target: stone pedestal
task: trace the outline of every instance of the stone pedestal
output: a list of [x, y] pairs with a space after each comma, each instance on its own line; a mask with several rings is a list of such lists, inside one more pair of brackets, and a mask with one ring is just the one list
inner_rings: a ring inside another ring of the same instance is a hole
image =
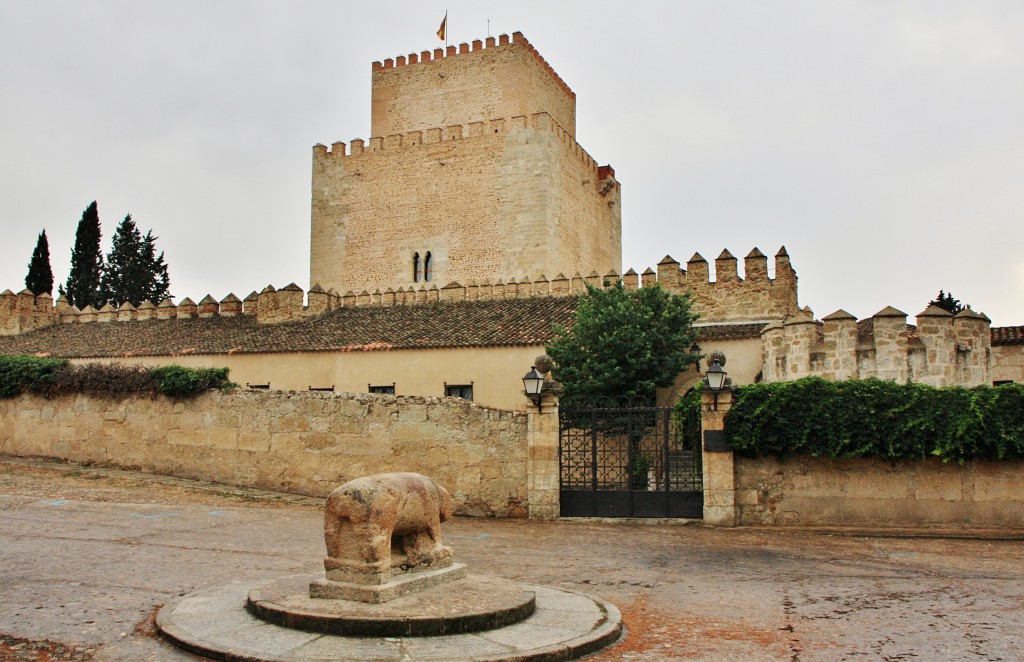
[[383, 603], [422, 590], [464, 578], [467, 574], [467, 566], [461, 563], [434, 570], [408, 573], [399, 575], [385, 583], [372, 585], [361, 583], [331, 580], [328, 572], [328, 577], [315, 580], [309, 585], [309, 597], [316, 599], [331, 599], [350, 600], [371, 603]]

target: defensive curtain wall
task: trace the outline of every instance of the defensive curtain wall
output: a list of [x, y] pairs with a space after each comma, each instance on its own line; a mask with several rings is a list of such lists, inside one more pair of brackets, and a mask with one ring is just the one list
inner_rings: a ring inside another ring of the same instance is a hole
[[[706, 261], [696, 254], [684, 268], [669, 256], [641, 275], [635, 272], [546, 277], [425, 286], [339, 294], [316, 286], [306, 294], [295, 284], [251, 293], [243, 300], [232, 294], [219, 301], [208, 295], [196, 303], [187, 297], [176, 305], [169, 301], [80, 310], [46, 295], [35, 297], [29, 292], [0, 294], [0, 337], [0, 353], [26, 353], [68, 357], [76, 361], [104, 360], [149, 365], [176, 363], [192, 367], [229, 367], [234, 381], [288, 389], [333, 387], [339, 391], [365, 392], [369, 386], [395, 385], [395, 393], [406, 395], [443, 395], [445, 384], [472, 384], [475, 401], [512, 410], [521, 404], [519, 379], [550, 340], [552, 324], [571, 325], [577, 295], [589, 284], [598, 287], [620, 281], [628, 288], [648, 287], [658, 282], [671, 291], [692, 291], [701, 318], [698, 330], [703, 351], [723, 350], [733, 359], [730, 368], [736, 383], [752, 383], [761, 369], [759, 331], [767, 320], [780, 319], [796, 309], [796, 278], [784, 248], [775, 259], [775, 278], [768, 277], [767, 258], [755, 248], [745, 260], [745, 279], [738, 276], [735, 259], [725, 250], [715, 262], [721, 277], [711, 282]], [[681, 376], [680, 387], [684, 392], [699, 375]]]
[[567, 277], [560, 273], [550, 279], [542, 274], [533, 279], [473, 280], [464, 285], [454, 281], [440, 287], [435, 284], [340, 293], [314, 285], [307, 294], [293, 282], [279, 290], [269, 285], [260, 292], [252, 292], [243, 300], [231, 293], [219, 301], [207, 294], [198, 304], [188, 297], [175, 304], [168, 299], [156, 305], [147, 301], [136, 307], [128, 302], [119, 307], [108, 304], [98, 311], [91, 306], [80, 309], [70, 305], [62, 295], [55, 302], [49, 294], [35, 296], [26, 289], [17, 294], [8, 289], [0, 293], [0, 336], [19, 334], [55, 325], [98, 322], [250, 316], [260, 324], [273, 324], [314, 318], [340, 308], [407, 306], [455, 301], [482, 301], [575, 296], [586, 292], [587, 285], [601, 288], [620, 282], [629, 289], [659, 285], [671, 292], [691, 294], [702, 324], [779, 321], [800, 311], [797, 302], [797, 277], [784, 247], [775, 256], [775, 278], [768, 277], [767, 257], [755, 247], [744, 260], [745, 272], [742, 279], [737, 270], [737, 260], [727, 249], [715, 260], [717, 280], [711, 280], [707, 261], [698, 253], [682, 269], [680, 263], [667, 255], [657, 266], [657, 271], [649, 268], [639, 275], [633, 268], [621, 275], [614, 271]]
[[991, 329], [989, 319], [967, 308], [956, 316], [933, 305], [917, 315], [916, 326], [907, 326], [907, 314], [889, 306], [861, 322], [841, 309], [817, 322], [809, 309], [767, 325], [762, 329], [763, 380], [768, 382], [789, 381], [809, 376], [818, 376], [830, 380], [878, 378], [903, 383], [911, 382], [937, 386], [974, 386], [992, 384], [994, 371], [993, 360], [1013, 356], [1010, 345], [1000, 345], [1000, 354], [993, 356], [993, 338], [1001, 342], [1001, 329]]
[[[621, 280], [628, 289], [660, 284], [673, 292], [690, 291], [700, 316], [698, 331], [703, 352], [721, 349], [731, 359], [728, 368], [736, 384], [790, 380], [810, 375], [839, 379], [875, 377], [936, 385], [977, 385], [1007, 380], [1024, 381], [1024, 333], [1020, 327], [991, 327], [988, 319], [967, 309], [955, 317], [933, 306], [916, 316], [916, 326], [907, 326], [905, 314], [890, 307], [861, 322], [841, 310], [817, 322], [810, 310], [797, 307], [797, 280], [784, 249], [775, 257], [775, 278], [768, 278], [767, 259], [756, 247], [745, 257], [743, 278], [737, 271], [737, 260], [726, 250], [715, 260], [717, 280], [709, 280], [708, 264], [698, 253], [685, 266], [666, 256], [655, 271], [597, 274], [462, 284], [340, 294], [316, 286], [306, 294], [297, 285], [251, 293], [244, 301], [230, 294], [219, 302], [207, 295], [197, 304], [186, 297], [177, 306], [169, 301], [80, 310], [44, 294], [0, 292], [0, 335], [21, 337], [0, 342], [0, 352], [41, 353], [83, 359], [121, 360], [154, 365], [174, 362], [197, 367], [228, 366], [238, 382], [267, 383], [289, 389], [335, 386], [337, 390], [364, 391], [369, 383], [402, 383], [406, 394], [440, 394], [441, 383], [477, 382], [478, 401], [510, 409], [519, 405], [516, 377], [550, 339], [551, 324], [570, 325], [575, 294]], [[217, 344], [184, 332], [198, 327], [187, 320], [222, 320]], [[128, 323], [122, 330], [101, 339], [73, 330], [77, 324]], [[154, 338], [155, 326], [135, 333], [136, 322], [185, 320], [185, 326], [170, 325]], [[695, 368], [680, 376], [675, 391], [682, 393], [701, 377]], [[358, 326], [360, 333], [329, 341], [331, 326]], [[122, 344], [91, 352], [75, 339], [108, 345], [119, 338]], [[467, 334], [462, 331], [480, 326], [493, 326], [494, 333]], [[385, 327], [408, 325], [399, 339]], [[278, 325], [301, 324], [301, 328], [273, 332]], [[261, 328], [268, 328], [266, 341], [255, 342]], [[473, 372], [447, 370], [455, 366], [473, 366]], [[61, 334], [42, 330], [68, 326]], [[329, 359], [326, 353], [344, 357], [344, 361]]]

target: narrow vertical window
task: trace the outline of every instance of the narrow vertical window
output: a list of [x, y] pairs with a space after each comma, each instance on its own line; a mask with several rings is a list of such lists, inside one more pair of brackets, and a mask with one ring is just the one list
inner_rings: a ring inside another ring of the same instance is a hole
[[413, 256], [413, 278], [414, 282], [420, 282], [420, 257], [417, 251]]
[[430, 252], [427, 252], [424, 259], [424, 281], [428, 282], [432, 281], [432, 257]]

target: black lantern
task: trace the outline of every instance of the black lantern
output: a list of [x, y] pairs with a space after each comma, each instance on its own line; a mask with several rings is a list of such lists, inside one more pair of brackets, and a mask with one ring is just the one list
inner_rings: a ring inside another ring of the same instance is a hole
[[709, 388], [715, 393], [719, 392], [724, 387], [727, 373], [721, 365], [718, 359], [715, 359], [712, 364], [708, 369], [706, 373], [707, 381]]
[[725, 385], [726, 381], [727, 373], [723, 368], [719, 360], [716, 357], [706, 372], [706, 377], [708, 386], [714, 397], [714, 410], [717, 410], [717, 397], [719, 393]]
[[532, 366], [530, 371], [524, 375], [523, 380], [524, 388], [526, 395], [540, 407], [541, 403], [541, 395], [544, 384], [544, 376], [538, 372], [535, 366]]

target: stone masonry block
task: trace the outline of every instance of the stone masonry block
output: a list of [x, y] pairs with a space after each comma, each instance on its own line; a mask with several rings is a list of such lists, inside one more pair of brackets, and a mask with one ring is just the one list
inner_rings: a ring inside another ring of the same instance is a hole
[[210, 447], [221, 449], [236, 449], [238, 445], [237, 441], [238, 437], [238, 433], [237, 429], [222, 427], [213, 427], [208, 429], [207, 436], [207, 442]]
[[411, 405], [401, 408], [398, 413], [399, 415], [399, 420], [403, 422], [419, 422], [427, 420], [427, 407], [424, 405]]
[[191, 430], [172, 430], [168, 432], [168, 444], [172, 445], [203, 446], [206, 444], [205, 436], [202, 432]]
[[964, 467], [958, 467], [954, 470], [950, 467], [946, 467], [928, 462], [916, 472], [913, 497], [918, 500], [933, 500], [958, 501], [963, 498], [964, 486]]

